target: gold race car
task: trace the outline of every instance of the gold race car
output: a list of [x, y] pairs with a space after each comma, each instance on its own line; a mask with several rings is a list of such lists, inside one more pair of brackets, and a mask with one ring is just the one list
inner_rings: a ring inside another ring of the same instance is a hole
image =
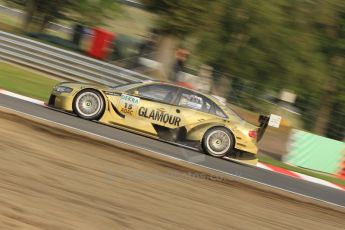
[[60, 83], [54, 87], [48, 103], [49, 107], [71, 112], [84, 119], [97, 121], [111, 125], [120, 126], [149, 136], [167, 141], [184, 145], [195, 148], [215, 157], [225, 157], [245, 163], [256, 165], [257, 161], [256, 155], [258, 150], [257, 143], [263, 135], [269, 120], [269, 116], [260, 116], [260, 126], [255, 126], [243, 120], [232, 110], [215, 97], [169, 83], [149, 81], [133, 83], [111, 87], [100, 85], [84, 83]]

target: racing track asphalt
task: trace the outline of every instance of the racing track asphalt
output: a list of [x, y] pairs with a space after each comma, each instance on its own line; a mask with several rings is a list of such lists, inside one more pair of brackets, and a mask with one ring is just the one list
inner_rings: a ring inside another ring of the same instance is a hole
[[37, 117], [52, 121], [61, 124], [111, 139], [113, 139], [134, 146], [178, 159], [186, 161], [224, 173], [240, 178], [266, 185], [272, 187], [315, 199], [338, 206], [345, 208], [345, 192], [340, 190], [305, 181], [279, 174], [259, 168], [247, 166], [228, 161], [207, 156], [192, 150], [173, 145], [132, 133], [104, 125], [94, 122], [87, 121], [71, 115], [49, 109], [45, 107], [0, 94], [0, 107], [4, 107]]

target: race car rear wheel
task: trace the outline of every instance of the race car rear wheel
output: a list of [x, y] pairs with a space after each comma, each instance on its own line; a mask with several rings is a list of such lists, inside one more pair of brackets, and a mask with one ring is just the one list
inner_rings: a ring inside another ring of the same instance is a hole
[[227, 154], [233, 149], [235, 142], [234, 138], [231, 132], [227, 129], [223, 127], [216, 127], [209, 129], [204, 135], [202, 143], [203, 149], [206, 153], [215, 157], [223, 157]]
[[80, 117], [89, 120], [99, 120], [102, 116], [104, 112], [105, 106], [104, 98], [102, 96], [98, 91], [90, 89], [86, 89], [81, 91], [75, 96], [75, 97], [73, 101], [73, 111]]

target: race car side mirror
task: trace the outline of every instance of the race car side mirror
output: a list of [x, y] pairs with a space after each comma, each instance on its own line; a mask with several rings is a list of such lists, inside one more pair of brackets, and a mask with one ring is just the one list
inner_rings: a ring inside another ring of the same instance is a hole
[[134, 90], [133, 95], [135, 96], [139, 96], [139, 91], [138, 90]]

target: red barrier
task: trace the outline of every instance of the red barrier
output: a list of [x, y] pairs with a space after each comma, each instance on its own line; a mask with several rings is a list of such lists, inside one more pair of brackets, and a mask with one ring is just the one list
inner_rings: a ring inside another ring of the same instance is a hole
[[340, 169], [338, 173], [338, 177], [345, 180], [345, 150], [344, 148], [343, 155], [343, 160], [340, 166]]
[[95, 28], [94, 30], [93, 28], [93, 38], [91, 42], [91, 46], [89, 52], [88, 50], [88, 54], [92, 57], [103, 60], [106, 58], [109, 52], [108, 52], [114, 39], [115, 39], [115, 35], [112, 33], [105, 30], [99, 28]]
[[345, 180], [345, 160], [344, 160], [341, 166], [341, 169], [338, 174], [339, 177]]

